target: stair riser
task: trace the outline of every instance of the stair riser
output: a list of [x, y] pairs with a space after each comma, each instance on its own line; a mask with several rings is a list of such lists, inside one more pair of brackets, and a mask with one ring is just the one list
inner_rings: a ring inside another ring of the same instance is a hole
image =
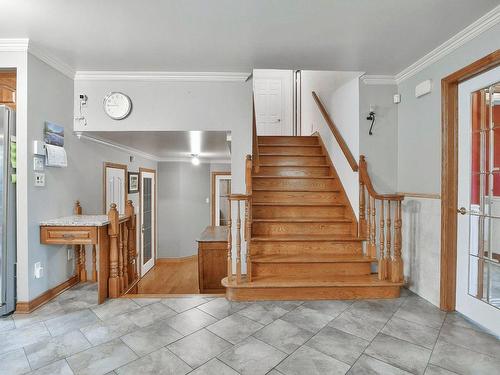
[[296, 166], [298, 165], [303, 166], [326, 165], [328, 160], [323, 156], [276, 156], [261, 156], [259, 159], [259, 163], [263, 165], [268, 164], [278, 165], [283, 166], [291, 165]]
[[252, 225], [252, 233], [256, 236], [279, 235], [288, 235], [292, 234], [299, 235], [319, 234], [324, 235], [336, 235], [349, 236], [354, 235], [351, 223], [270, 223], [254, 222]]
[[304, 155], [322, 155], [323, 152], [321, 146], [315, 147], [291, 146], [270, 146], [259, 145], [259, 153], [268, 154], [276, 154], [281, 155], [285, 154]]
[[366, 299], [389, 298], [397, 298], [401, 295], [399, 286], [391, 286], [369, 287], [361, 286], [357, 287], [351, 286], [346, 287], [295, 287], [291, 288], [281, 287], [259, 288], [226, 288], [226, 298], [231, 301], [245, 301], [268, 300], [333, 300], [337, 299], [341, 300], [350, 299]]
[[286, 177], [291, 176], [295, 177], [318, 176], [330, 176], [330, 171], [329, 167], [305, 166], [271, 166], [273, 167], [265, 166], [261, 166], [257, 175], [262, 176], [284, 176]]
[[337, 192], [298, 192], [288, 191], [284, 192], [274, 191], [254, 191], [252, 197], [254, 202], [264, 202], [287, 203], [294, 203], [298, 202], [311, 203], [343, 203], [341, 195]]
[[319, 145], [318, 137], [301, 137], [291, 136], [287, 137], [281, 136], [258, 136], [258, 145], [273, 145], [277, 144], [296, 145]]
[[287, 190], [291, 191], [295, 190], [300, 191], [325, 191], [338, 190], [340, 187], [337, 179], [297, 179], [289, 178], [285, 179], [275, 178], [255, 178], [252, 180], [253, 188], [256, 189], [281, 190]]
[[347, 242], [343, 243], [324, 241], [297, 241], [299, 242], [291, 241], [252, 241], [251, 246], [251, 255], [284, 255], [327, 254], [350, 255], [361, 255], [363, 254], [361, 242]]
[[337, 276], [343, 276], [352, 275], [356, 276], [363, 275], [369, 275], [371, 272], [370, 262], [354, 263], [252, 263], [252, 276], [255, 277], [279, 276], [282, 280], [293, 280], [297, 278], [307, 278], [312, 281], [316, 280], [329, 281], [335, 281]]
[[314, 206], [310, 207], [292, 206], [252, 206], [253, 219], [285, 218], [344, 218], [345, 208], [336, 206], [331, 207], [325, 206]]

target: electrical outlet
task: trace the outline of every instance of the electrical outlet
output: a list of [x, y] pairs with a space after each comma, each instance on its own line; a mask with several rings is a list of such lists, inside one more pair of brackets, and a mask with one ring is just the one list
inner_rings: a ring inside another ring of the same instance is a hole
[[41, 262], [38, 262], [34, 264], [34, 277], [37, 279], [39, 279], [43, 277], [43, 268]]
[[34, 176], [34, 186], [39, 187], [44, 187], [45, 185], [45, 173], [35, 173]]

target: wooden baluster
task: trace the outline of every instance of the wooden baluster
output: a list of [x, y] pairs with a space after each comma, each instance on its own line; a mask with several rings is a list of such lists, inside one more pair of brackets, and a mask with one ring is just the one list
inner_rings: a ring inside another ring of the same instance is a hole
[[387, 280], [387, 259], [385, 258], [385, 254], [384, 249], [385, 243], [384, 220], [384, 201], [382, 198], [381, 202], [380, 219], [379, 243], [380, 242], [378, 269], [378, 276], [379, 280]]
[[[392, 225], [391, 218], [391, 202], [389, 199], [388, 201], [386, 227], [386, 256], [385, 256], [387, 264], [389, 265], [391, 261], [391, 244], [392, 230], [391, 223]], [[390, 274], [390, 270], [389, 266], [387, 266], [387, 268], [386, 279], [390, 279], [391, 275]]]
[[228, 218], [227, 222], [228, 224], [228, 238], [227, 243], [228, 241], [227, 268], [228, 282], [231, 282], [232, 278], [232, 218], [231, 220], [232, 214], [232, 201], [233, 200], [229, 199], [229, 203]]
[[91, 279], [93, 282], [97, 282], [97, 256], [96, 245], [93, 245], [92, 248], [92, 275]]
[[241, 232], [240, 234], [241, 229], [241, 225], [240, 204], [241, 200], [237, 200], [237, 213], [236, 234], [236, 282], [237, 284], [241, 282]]
[[375, 258], [377, 257], [376, 246], [376, 214], [375, 199], [372, 197], [370, 197], [371, 217], [369, 217], [369, 221], [371, 221], [370, 227], [369, 240], [369, 250], [368, 254], [370, 258]]
[[402, 224], [401, 205], [401, 201], [397, 201], [397, 204], [395, 212], [394, 231], [394, 256], [392, 261], [391, 272], [391, 282], [403, 282], [403, 272], [404, 270], [402, 256]]
[[[75, 271], [78, 278], [80, 281], [81, 260], [81, 249], [82, 245], [74, 245], [73, 248], [74, 248], [75, 258]], [[82, 209], [79, 201], [77, 200], [75, 203], [74, 210], [74, 214], [77, 215], [81, 215], [82, 213]]]
[[127, 288], [129, 284], [128, 267], [129, 262], [128, 261], [128, 232], [127, 225], [129, 218], [126, 223], [125, 221], [122, 226], [123, 248], [123, 269], [122, 273], [123, 273], [124, 286], [125, 290]]
[[133, 204], [131, 200], [128, 200], [126, 205], [125, 212], [129, 219], [126, 224], [128, 233], [127, 237], [128, 257], [128, 277], [130, 281], [137, 279], [135, 261], [135, 250], [136, 246], [135, 239], [135, 216]]
[[365, 187], [361, 179], [359, 181], [359, 221], [358, 236], [362, 238], [367, 238], [367, 232], [366, 234], [367, 226], [367, 225], [365, 213], [366, 208], [365, 197]]
[[247, 225], [247, 238], [246, 244], [247, 246], [246, 251], [246, 255], [247, 277], [247, 281], [252, 281], [252, 277], [251, 256], [251, 238], [252, 216], [252, 207], [251, 196], [247, 198], [247, 204], [249, 208], [248, 212]]
[[118, 263], [119, 253], [118, 247], [119, 217], [118, 212], [116, 209], [116, 204], [112, 203], [109, 210], [108, 216], [110, 223], [108, 226], [109, 244], [109, 269], [108, 292], [110, 298], [115, 298], [119, 297], [120, 293], [120, 282], [118, 274]]
[[124, 264], [123, 260], [123, 235], [122, 224], [118, 224], [118, 229], [118, 273], [120, 289], [120, 294], [124, 289], [124, 285], [123, 268]]
[[[85, 282], [87, 281], [86, 260], [86, 250], [85, 245], [77, 245], [79, 256], [78, 255], [79, 267], [78, 265], [79, 278], [80, 282]], [[75, 214], [77, 215], [81, 215], [82, 213], [82, 208], [79, 201], [76, 201], [75, 206]]]

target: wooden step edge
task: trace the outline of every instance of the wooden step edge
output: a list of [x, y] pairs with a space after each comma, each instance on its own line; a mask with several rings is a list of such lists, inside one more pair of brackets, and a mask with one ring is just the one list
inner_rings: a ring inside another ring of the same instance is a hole
[[285, 179], [338, 179], [334, 176], [290, 176], [270, 175], [252, 175], [252, 178], [264, 178]]
[[253, 188], [252, 191], [259, 192], [285, 192], [283, 193], [292, 192], [301, 192], [320, 193], [340, 193], [341, 190], [339, 189], [316, 190], [306, 189], [278, 189], [258, 188]]
[[[329, 202], [321, 203], [322, 202], [317, 203], [299, 202], [300, 203], [290, 202], [291, 203], [285, 202], [253, 202], [251, 206], [263, 206], [270, 207], [268, 206], [285, 207], [343, 207], [347, 207], [347, 204], [341, 203], [327, 203]], [[282, 190], [268, 190], [275, 192], [279, 192]], [[259, 191], [264, 191], [262, 190], [253, 189]], [[330, 190], [325, 192], [332, 192]], [[296, 189], [292, 191], [297, 191]], [[313, 192], [318, 192], [317, 190]]]
[[366, 241], [365, 239], [357, 237], [343, 237], [323, 235], [291, 236], [293, 235], [287, 236], [252, 236], [251, 239], [252, 242], [334, 242], [338, 243], [361, 242]]
[[338, 281], [328, 281], [304, 279], [281, 279], [277, 277], [253, 277], [252, 281], [248, 282], [244, 276], [239, 284], [234, 278], [229, 281], [226, 276], [221, 282], [224, 287], [229, 288], [304, 288], [327, 287], [335, 288], [340, 287], [344, 288], [349, 287], [400, 287], [404, 285], [402, 282], [398, 283], [395, 283], [388, 280], [378, 280], [377, 275], [373, 274], [368, 278], [362, 278], [358, 276], [353, 276], [349, 279], [344, 278], [343, 280], [339, 279]]
[[276, 164], [272, 163], [274, 164], [259, 164], [259, 167], [278, 167], [282, 168], [284, 167], [303, 168], [329, 168], [329, 165], [327, 164], [306, 165], [294, 164]]
[[339, 255], [331, 254], [333, 255], [319, 254], [308, 254], [306, 255], [254, 255], [250, 258], [252, 263], [373, 263], [378, 261], [377, 258], [373, 258], [361, 255], [357, 256], [353, 255]]
[[292, 153], [259, 153], [259, 157], [264, 157], [262, 156], [271, 157], [323, 157], [327, 156], [323, 153], [324, 154], [310, 154]]
[[288, 218], [271, 218], [257, 219], [253, 219], [253, 223], [311, 223], [353, 223], [352, 219], [342, 218]]
[[275, 144], [264, 144], [258, 143], [258, 147], [303, 147], [312, 148], [312, 147], [316, 148], [320, 148], [323, 147], [319, 144], [315, 145], [306, 145], [288, 144], [277, 143]]
[[276, 135], [259, 135], [261, 136], [257, 136], [259, 140], [260, 139], [281, 138], [287, 138], [302, 139], [300, 138], [307, 139], [312, 139], [316, 138], [317, 140], [317, 136], [315, 135], [304, 136], [300, 135], [285, 136], [281, 135], [282, 136]]

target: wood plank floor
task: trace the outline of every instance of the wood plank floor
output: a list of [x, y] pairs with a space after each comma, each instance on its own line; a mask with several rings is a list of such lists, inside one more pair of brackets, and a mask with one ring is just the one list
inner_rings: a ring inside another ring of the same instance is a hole
[[138, 282], [137, 294], [194, 294], [199, 293], [198, 276], [198, 263], [197, 256], [186, 258], [158, 259], [155, 266]]

